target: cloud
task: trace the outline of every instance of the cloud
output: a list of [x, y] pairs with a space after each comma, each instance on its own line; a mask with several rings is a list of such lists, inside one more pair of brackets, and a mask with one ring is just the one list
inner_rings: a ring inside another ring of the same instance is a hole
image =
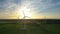
[[55, 4], [60, 4], [60, 2], [59, 2]]
[[52, 0], [25, 0], [23, 3], [24, 6], [26, 6], [32, 10], [38, 13], [39, 12], [43, 11], [43, 10], [48, 8], [54, 5], [54, 4], [51, 3]]
[[27, 4], [29, 9], [30, 7], [32, 9], [33, 7], [34, 10], [38, 10], [38, 9], [42, 10], [48, 8], [52, 5], [51, 0], [25, 0], [25, 4], [24, 2], [25, 6]]
[[[22, 3], [21, 2], [20, 0], [0, 0], [0, 19], [1, 17], [4, 18], [2, 17], [6, 18], [10, 18], [7, 16], [9, 16], [13, 15], [13, 17], [16, 12], [14, 11], [17, 10], [18, 6]], [[18, 1], [19, 5], [17, 3]]]
[[[0, 14], [3, 13], [1, 14], [6, 13], [8, 13], [10, 16], [10, 14], [15, 12], [18, 8], [22, 8], [24, 6], [31, 9], [31, 12], [35, 12], [36, 14], [40, 14], [47, 15], [48, 14], [49, 15], [53, 13], [54, 12], [55, 14], [57, 10], [57, 13], [60, 11], [59, 8], [60, 10], [60, 8], [57, 7], [60, 7], [60, 1], [58, 0], [0, 0]], [[53, 11], [56, 10], [55, 12]], [[57, 8], [58, 8], [59, 9], [57, 9]], [[59, 10], [59, 11], [58, 11], [58, 10]]]
[[[21, 4], [21, 1], [19, 2], [19, 0], [2, 0], [0, 1], [0, 9], [3, 9], [4, 10], [4, 9], [6, 10], [7, 9], [8, 10], [8, 9], [12, 9], [12, 7], [16, 7]], [[3, 1], [1, 2], [1, 1]], [[19, 4], [18, 4], [19, 3]]]

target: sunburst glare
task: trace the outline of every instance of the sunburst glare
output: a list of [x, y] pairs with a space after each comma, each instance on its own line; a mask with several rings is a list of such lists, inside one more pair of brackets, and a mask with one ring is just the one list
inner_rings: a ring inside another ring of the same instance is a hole
[[23, 7], [19, 9], [18, 14], [21, 15], [22, 19], [21, 17], [22, 20], [25, 15], [25, 19], [30, 19], [31, 13], [30, 14], [31, 9], [26, 7]]

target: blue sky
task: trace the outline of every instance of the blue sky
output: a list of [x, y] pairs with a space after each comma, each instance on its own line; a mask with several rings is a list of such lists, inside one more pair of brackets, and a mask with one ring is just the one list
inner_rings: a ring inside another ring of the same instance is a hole
[[[60, 0], [0, 0], [0, 19], [10, 19], [10, 18], [12, 19], [17, 17], [16, 12], [18, 12], [19, 7], [21, 9], [21, 7], [26, 6], [27, 8], [30, 8], [31, 10], [30, 12], [33, 12], [33, 14], [36, 14], [36, 16], [38, 16], [38, 19], [40, 19], [39, 17], [41, 17], [41, 16], [46, 16], [47, 19], [60, 19]], [[34, 12], [36, 12], [34, 13]], [[12, 17], [11, 17], [12, 16]], [[34, 17], [35, 18], [35, 17]], [[44, 18], [44, 17], [43, 18]]]

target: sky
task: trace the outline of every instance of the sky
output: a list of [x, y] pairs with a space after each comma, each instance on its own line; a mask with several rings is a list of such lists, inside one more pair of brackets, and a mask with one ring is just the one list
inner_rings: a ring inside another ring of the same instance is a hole
[[[60, 0], [0, 0], [0, 19], [19, 19], [17, 18], [22, 19], [24, 18], [24, 15], [25, 13], [25, 16], [29, 19], [60, 19]], [[24, 13], [23, 15], [23, 10], [24, 12]]]

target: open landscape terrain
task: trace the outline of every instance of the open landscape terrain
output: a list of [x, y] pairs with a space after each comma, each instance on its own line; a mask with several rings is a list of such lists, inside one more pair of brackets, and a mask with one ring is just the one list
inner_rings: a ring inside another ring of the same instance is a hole
[[[26, 20], [20, 19], [22, 20], [18, 19], [0, 19], [0, 34], [60, 34], [60, 19], [24, 19]], [[26, 29], [21, 29], [24, 28], [24, 22], [26, 26]]]

